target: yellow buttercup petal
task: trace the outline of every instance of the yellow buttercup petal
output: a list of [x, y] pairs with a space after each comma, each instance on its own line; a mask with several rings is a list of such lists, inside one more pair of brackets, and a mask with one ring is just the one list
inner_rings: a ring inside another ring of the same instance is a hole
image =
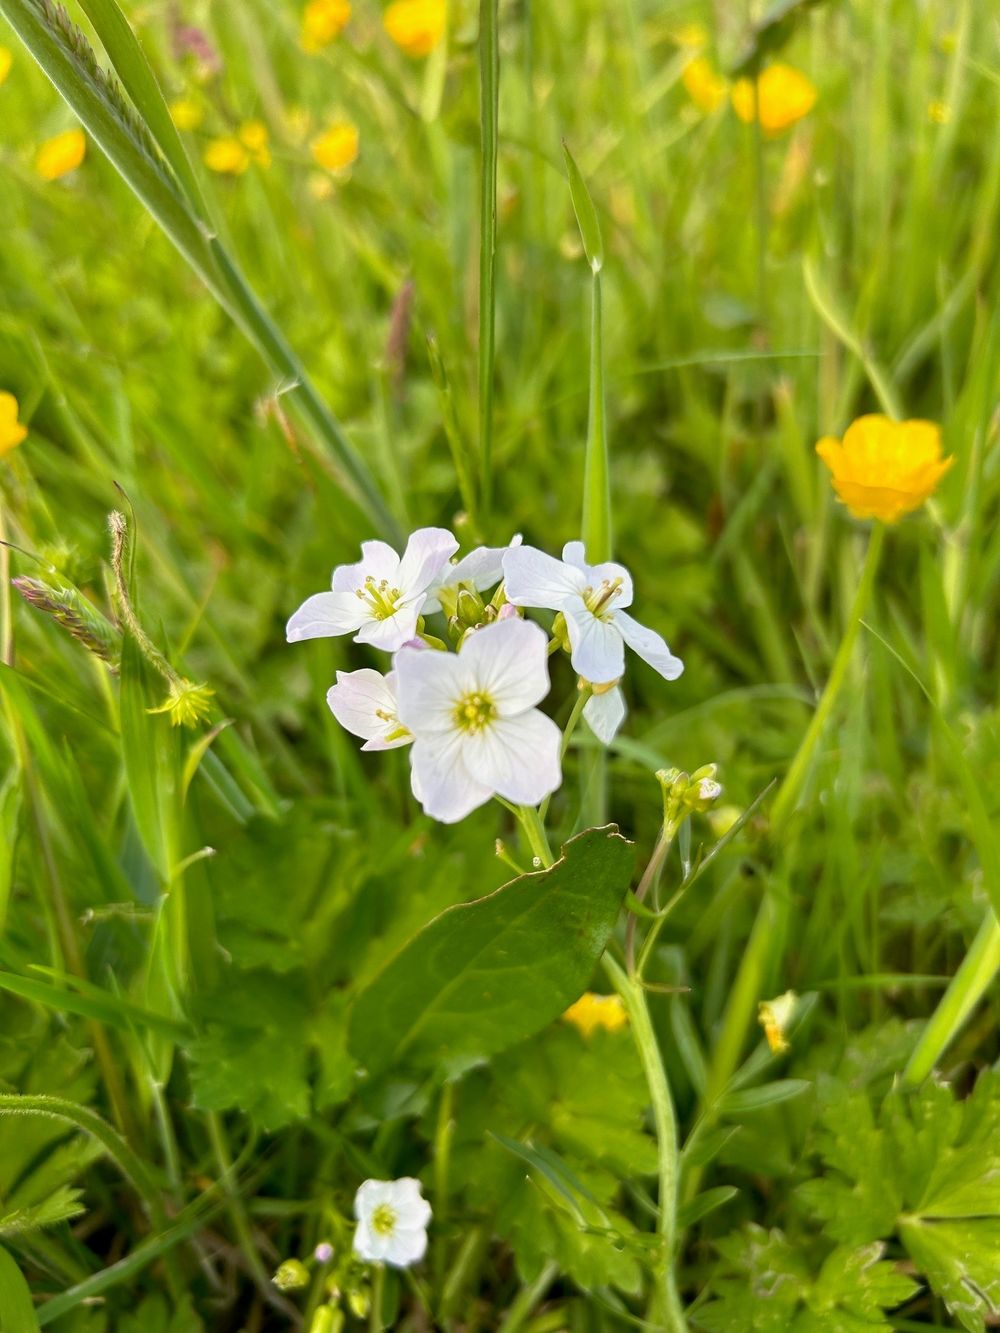
[[207, 146], [204, 153], [204, 161], [207, 167], [216, 173], [238, 175], [244, 173], [250, 165], [250, 155], [247, 149], [236, 137], [222, 137], [212, 140]]
[[14, 395], [6, 391], [0, 391], [0, 457], [12, 450], [24, 440], [28, 433], [27, 428], [18, 420], [19, 406]]
[[359, 133], [357, 127], [349, 122], [338, 122], [333, 124], [311, 143], [311, 152], [314, 159], [319, 165], [331, 171], [343, 170], [357, 159], [359, 147]]
[[758, 77], [756, 106], [753, 84], [749, 79], [738, 80], [733, 86], [731, 93], [732, 105], [738, 117], [746, 123], [752, 123], [757, 115], [763, 132], [774, 135], [788, 128], [807, 114], [815, 104], [817, 95], [815, 87], [805, 75], [786, 64], [779, 62], [767, 67]]
[[826, 436], [817, 443], [816, 450], [830, 471], [835, 492], [856, 518], [874, 518], [892, 524], [921, 506], [935, 491], [941, 479], [953, 464], [954, 457], [943, 458], [940, 430], [935, 423], [919, 420], [897, 422], [876, 413], [857, 418], [846, 431], [841, 442]]
[[347, 24], [351, 16], [351, 6], [348, 0], [310, 0], [303, 10], [300, 38], [301, 47], [308, 53], [316, 53], [335, 40]]
[[0, 45], [0, 85], [8, 78], [13, 61], [12, 52], [7, 48]]
[[388, 35], [405, 53], [413, 57], [426, 56], [438, 45], [444, 35], [446, 16], [445, 0], [395, 0], [385, 12], [383, 22]]
[[616, 1032], [627, 1023], [627, 1015], [621, 998], [617, 995], [603, 995], [587, 992], [565, 1011], [562, 1017], [578, 1029], [584, 1037], [589, 1037], [597, 1028]]
[[710, 114], [725, 100], [728, 85], [725, 80], [717, 73], [708, 59], [698, 55], [687, 63], [681, 76], [682, 83], [691, 100], [703, 111]]
[[41, 145], [36, 156], [36, 171], [45, 181], [54, 181], [71, 172], [80, 166], [86, 155], [86, 138], [82, 129], [74, 128], [51, 138]]

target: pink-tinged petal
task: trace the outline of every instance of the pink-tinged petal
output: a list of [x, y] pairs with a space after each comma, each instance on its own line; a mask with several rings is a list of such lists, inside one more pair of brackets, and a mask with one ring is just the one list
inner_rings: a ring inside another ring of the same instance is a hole
[[616, 686], [610, 690], [592, 696], [584, 707], [583, 715], [594, 734], [605, 745], [610, 745], [621, 726], [626, 714], [626, 708], [622, 690]]
[[455, 710], [459, 700], [468, 691], [464, 684], [459, 658], [454, 654], [433, 650], [404, 647], [398, 653], [394, 662], [397, 679], [398, 714], [400, 721], [418, 737], [453, 730], [455, 723]]
[[487, 695], [501, 717], [516, 716], [535, 706], [548, 694], [550, 686], [546, 634], [532, 622], [517, 618], [500, 621], [469, 633], [463, 642], [459, 653], [466, 693], [474, 690]]
[[286, 636], [288, 643], [312, 638], [337, 636], [357, 630], [365, 621], [370, 613], [369, 608], [352, 592], [326, 592], [312, 595], [300, 606], [287, 623]]
[[580, 601], [564, 610], [571, 647], [571, 660], [574, 670], [585, 679], [596, 684], [602, 684], [619, 679], [624, 673], [624, 645], [622, 635], [614, 622], [596, 617]]
[[451, 557], [458, 550], [458, 542], [450, 531], [438, 528], [423, 528], [414, 532], [410, 537], [399, 565], [398, 585], [405, 595], [425, 592], [443, 573]]
[[668, 680], [674, 680], [682, 674], [684, 667], [682, 661], [671, 653], [663, 638], [654, 631], [643, 626], [625, 612], [619, 611], [614, 614], [614, 622], [625, 641], [639, 656]]
[[341, 566], [334, 570], [332, 583], [333, 591], [347, 591], [354, 590], [363, 586], [368, 575], [373, 577], [377, 583], [385, 579], [390, 586], [397, 586], [400, 558], [394, 549], [382, 541], [374, 540], [362, 543], [362, 560], [354, 564]]
[[466, 768], [462, 753], [462, 736], [458, 732], [450, 731], [417, 738], [411, 754], [412, 789], [427, 815], [444, 823], [455, 823], [489, 800], [493, 793], [491, 788], [475, 780]]
[[506, 596], [510, 602], [521, 606], [562, 610], [569, 600], [582, 593], [587, 584], [587, 577], [580, 569], [562, 562], [533, 547], [521, 546], [507, 551], [503, 558], [503, 568]]
[[464, 737], [462, 751], [466, 768], [475, 780], [515, 804], [536, 805], [561, 784], [560, 746], [562, 733], [553, 721], [536, 709], [516, 717], [499, 718], [481, 731]]
[[605, 562], [594, 565], [588, 564], [585, 558], [583, 542], [578, 541], [566, 543], [563, 549], [563, 560], [577, 568], [585, 575], [587, 586], [597, 591], [602, 583], [616, 586], [616, 590], [606, 609], [629, 607], [633, 599], [633, 585], [630, 573], [624, 566], [613, 562]]
[[425, 598], [421, 595], [411, 603], [402, 606], [391, 616], [381, 620], [372, 618], [361, 627], [355, 641], [368, 644], [388, 652], [397, 652], [415, 635], [419, 615]]

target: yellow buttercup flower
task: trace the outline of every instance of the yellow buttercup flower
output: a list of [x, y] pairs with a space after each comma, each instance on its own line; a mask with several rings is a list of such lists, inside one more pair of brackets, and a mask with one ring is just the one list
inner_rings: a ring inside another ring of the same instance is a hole
[[758, 1011], [758, 1020], [762, 1027], [769, 1047], [773, 1054], [781, 1054], [791, 1048], [786, 1036], [798, 1005], [798, 996], [794, 991], [790, 990], [772, 1000], [759, 1002]]
[[[807, 77], [787, 64], [778, 62], [766, 68], [759, 76], [757, 84], [758, 111], [761, 128], [768, 134], [777, 134], [793, 125], [810, 111], [816, 102], [816, 89]], [[747, 79], [740, 79], [732, 86], [731, 99], [736, 114], [746, 123], [752, 123], [755, 118], [755, 105], [753, 83]]]
[[928, 119], [933, 123], [942, 125], [946, 124], [950, 121], [951, 115], [950, 109], [947, 103], [939, 99], [935, 99], [928, 103], [927, 110]]
[[303, 11], [301, 24], [300, 41], [303, 50], [309, 53], [316, 53], [336, 39], [351, 17], [351, 6], [348, 0], [309, 0]]
[[331, 171], [339, 171], [352, 164], [358, 158], [359, 144], [359, 131], [355, 125], [347, 121], [335, 123], [312, 141], [311, 152], [314, 159], [319, 165]]
[[701, 22], [692, 21], [680, 25], [672, 34], [673, 41], [680, 47], [696, 50], [703, 48], [708, 44], [709, 38], [708, 30]]
[[703, 111], [709, 114], [715, 111], [726, 98], [728, 87], [726, 80], [716, 72], [711, 63], [706, 57], [696, 56], [687, 63], [681, 76], [682, 83], [691, 100]]
[[12, 65], [13, 59], [11, 51], [4, 46], [0, 46], [0, 84], [4, 83], [8, 76]]
[[561, 1016], [578, 1029], [584, 1037], [589, 1037], [597, 1028], [613, 1032], [622, 1028], [627, 1022], [627, 1015], [621, 998], [617, 995], [602, 995], [586, 992], [571, 1006]]
[[78, 168], [85, 158], [86, 152], [86, 138], [83, 130], [76, 128], [64, 132], [48, 140], [41, 145], [36, 156], [36, 171], [45, 181], [54, 181]]
[[216, 173], [237, 175], [245, 173], [250, 164], [250, 155], [245, 146], [235, 137], [227, 136], [214, 139], [206, 146], [203, 157], [206, 166]]
[[934, 492], [943, 476], [953, 464], [955, 457], [942, 458], [941, 430], [935, 423], [919, 420], [896, 422], [882, 415], [866, 415], [856, 420], [845, 433], [842, 441], [826, 436], [818, 442], [815, 449], [831, 472], [834, 490], [853, 515], [858, 519], [876, 518], [886, 523], [894, 523], [923, 504]]
[[271, 163], [271, 156], [269, 146], [269, 134], [266, 125], [257, 119], [244, 123], [239, 129], [239, 140], [249, 150], [251, 157], [256, 164], [263, 167], [269, 167]]
[[14, 395], [6, 391], [0, 391], [0, 457], [11, 451], [24, 440], [28, 433], [27, 428], [18, 420], [19, 406]]
[[395, 0], [385, 12], [383, 22], [388, 35], [405, 53], [413, 57], [426, 56], [438, 45], [444, 35], [446, 16], [445, 0]]
[[185, 131], [190, 131], [195, 129], [202, 123], [203, 113], [201, 106], [196, 102], [187, 98], [179, 98], [170, 103], [169, 110], [172, 119], [178, 130]]

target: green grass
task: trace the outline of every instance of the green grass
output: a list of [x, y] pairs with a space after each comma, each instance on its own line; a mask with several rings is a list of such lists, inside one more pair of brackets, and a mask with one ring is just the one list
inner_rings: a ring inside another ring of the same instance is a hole
[[[301, 53], [294, 5], [249, 3], [187, 7], [222, 57], [222, 73], [198, 85], [194, 60], [176, 56], [164, 7], [125, 5], [168, 98], [194, 93], [206, 110], [189, 152], [253, 116], [268, 123], [274, 162], [234, 179], [199, 175], [222, 238], [364, 464], [393, 525], [451, 525], [466, 545], [516, 533], [551, 551], [580, 534], [591, 393], [591, 289], [562, 154], [566, 141], [595, 204], [603, 238], [603, 371], [615, 555], [634, 572], [638, 617], [663, 632], [687, 670], [669, 686], [633, 658], [627, 723], [604, 762], [580, 727], [547, 822], [554, 848], [606, 804], [646, 864], [661, 821], [655, 769], [718, 763], [727, 803], [742, 809], [793, 764], [846, 628], [869, 534], [834, 501], [814, 441], [887, 404], [940, 422], [955, 465], [926, 509], [887, 532], [874, 591], [796, 803], [771, 824], [771, 796], [678, 901], [651, 953], [647, 997], [680, 1124], [682, 1204], [722, 1186], [739, 1191], [684, 1227], [677, 1281], [695, 1328], [750, 1328], [731, 1290], [754, 1291], [754, 1262], [731, 1239], [749, 1224], [783, 1230], [813, 1289], [835, 1243], [855, 1244], [801, 1201], [840, 1178], [824, 1117], [846, 1088], [878, 1105], [914, 1055], [963, 1097], [997, 1058], [995, 956], [981, 930], [1000, 892], [998, 304], [1000, 62], [987, 5], [835, 3], [796, 8], [785, 58], [816, 82], [817, 107], [787, 134], [762, 141], [726, 107], [705, 117], [687, 101], [673, 31], [695, 17], [709, 25], [715, 63], [731, 68], [748, 36], [742, 5], [501, 3], [493, 420], [481, 408], [479, 6], [452, 6], [447, 52], [411, 62], [381, 33], [378, 5], [359, 0], [346, 34], [318, 57]], [[42, 1325], [60, 1332], [310, 1328], [323, 1287], [280, 1296], [267, 1278], [327, 1237], [347, 1259], [353, 1191], [365, 1176], [421, 1175], [436, 1212], [428, 1258], [415, 1279], [388, 1279], [385, 1326], [463, 1328], [619, 1330], [654, 1312], [656, 1156], [649, 1097], [627, 1032], [581, 1039], [560, 1023], [452, 1083], [408, 1076], [375, 1088], [359, 1079], [343, 1037], [349, 1003], [388, 958], [444, 907], [478, 898], [509, 878], [494, 838], [523, 866], [532, 855], [514, 820], [494, 804], [452, 829], [430, 824], [410, 796], [405, 755], [362, 755], [323, 704], [335, 671], [375, 663], [345, 639], [286, 646], [284, 621], [376, 528], [349, 495], [323, 422], [292, 413], [287, 375], [269, 369], [93, 145], [80, 171], [47, 185], [32, 170], [37, 144], [74, 120], [1, 19], [14, 67], [0, 90], [0, 388], [16, 393], [31, 434], [0, 466], [0, 879], [0, 1093], [69, 1100], [106, 1123], [98, 1142], [47, 1118], [0, 1119], [0, 1241], [26, 1278]], [[115, 620], [107, 515], [126, 512], [135, 541], [130, 593], [143, 627], [181, 676], [214, 689], [210, 725], [188, 732], [151, 713], [166, 691], [128, 635], [118, 675], [10, 588], [11, 575], [73, 587]], [[309, 136], [344, 115], [360, 126], [360, 161], [318, 199]], [[882, 1304], [893, 1327], [959, 1328], [929, 1267], [916, 1288]], [[808, 999], [788, 1055], [769, 1058], [755, 1022], [757, 1002], [792, 988]], [[559, 1153], [575, 1205], [492, 1136]], [[976, 937], [974, 1001], [927, 1025]], [[76, 1204], [42, 1226], [8, 1219], [76, 1189]], [[902, 1232], [874, 1228], [889, 1260], [907, 1262]], [[904, 1136], [899, 1113], [872, 1111], [875, 1134]], [[691, 848], [716, 841], [709, 817], [694, 816]], [[552, 659], [557, 700], [573, 692], [563, 657]], [[666, 902], [684, 873], [673, 853], [660, 892]], [[776, 1307], [774, 1327], [817, 1328]], [[367, 1275], [347, 1265], [341, 1284], [367, 1290]], [[938, 1159], [962, 1148], [941, 1130]]]

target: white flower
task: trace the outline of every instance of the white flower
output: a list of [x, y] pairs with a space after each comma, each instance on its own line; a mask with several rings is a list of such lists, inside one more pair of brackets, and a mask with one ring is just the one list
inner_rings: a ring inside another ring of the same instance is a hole
[[463, 585], [479, 593], [498, 585], [503, 576], [503, 558], [508, 550], [520, 546], [522, 539], [521, 534], [515, 534], [508, 546], [495, 548], [478, 547], [459, 560], [448, 565], [434, 586], [430, 590], [423, 610], [428, 614], [440, 608], [443, 600], [447, 601], [449, 592], [455, 595]]
[[625, 718], [626, 707], [622, 691], [616, 684], [609, 689], [596, 690], [588, 700], [583, 709], [583, 716], [599, 740], [606, 745], [610, 745]]
[[363, 542], [361, 562], [336, 568], [333, 575], [332, 590], [309, 597], [289, 620], [286, 633], [289, 642], [318, 637], [336, 636], [357, 631], [354, 640], [394, 652], [415, 635], [419, 617], [428, 599], [428, 592], [438, 579], [459, 545], [450, 531], [437, 528], [424, 528], [412, 533], [402, 557], [383, 541]]
[[518, 619], [506, 619], [469, 633], [456, 654], [405, 648], [395, 657], [399, 719], [415, 736], [411, 759], [413, 792], [429, 815], [445, 823], [457, 822], [496, 794], [516, 804], [535, 805], [560, 785], [560, 729], [535, 707], [549, 691], [546, 636], [537, 625]]
[[355, 1197], [354, 1210], [358, 1223], [353, 1244], [354, 1252], [365, 1262], [386, 1263], [399, 1268], [407, 1267], [423, 1258], [427, 1245], [427, 1227], [432, 1214], [431, 1205], [422, 1197], [420, 1183], [416, 1178], [405, 1177], [393, 1181], [367, 1180], [360, 1186]]
[[337, 683], [327, 692], [327, 702], [333, 714], [344, 728], [353, 734], [366, 739], [362, 749], [366, 751], [385, 750], [402, 746], [412, 742], [412, 734], [397, 720], [396, 677], [394, 671], [384, 676], [372, 669], [366, 668], [352, 672], [337, 672]]
[[582, 678], [598, 685], [618, 680], [624, 673], [624, 649], [626, 643], [667, 680], [676, 679], [683, 670], [683, 663], [671, 653], [661, 636], [638, 623], [623, 609], [631, 605], [633, 592], [631, 576], [623, 566], [609, 562], [593, 566], [586, 564], [582, 542], [570, 542], [564, 547], [562, 562], [532, 547], [510, 548], [503, 561], [507, 599], [518, 606], [553, 609], [563, 614], [570, 640], [572, 665]]

